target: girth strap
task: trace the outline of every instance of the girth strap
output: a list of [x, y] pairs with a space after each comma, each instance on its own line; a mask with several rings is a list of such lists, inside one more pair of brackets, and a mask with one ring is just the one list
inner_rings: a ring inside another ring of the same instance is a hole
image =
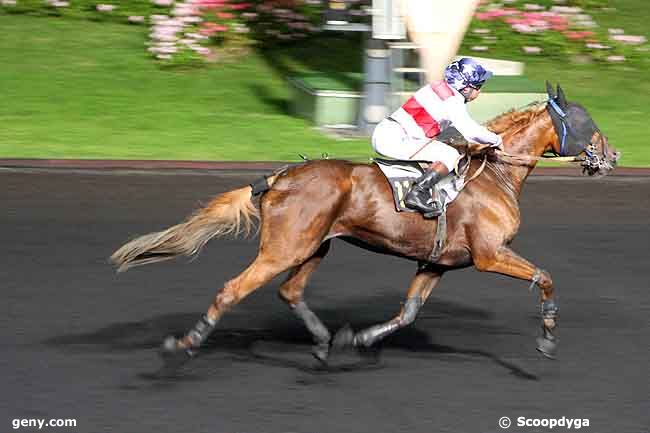
[[443, 249], [446, 243], [447, 233], [447, 228], [446, 207], [443, 211], [437, 218], [437, 225], [434, 242], [434, 246], [429, 256], [429, 262], [433, 263], [437, 262], [440, 258]]

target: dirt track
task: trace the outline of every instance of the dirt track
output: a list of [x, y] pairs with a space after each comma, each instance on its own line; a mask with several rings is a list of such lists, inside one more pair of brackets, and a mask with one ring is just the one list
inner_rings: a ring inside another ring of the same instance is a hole
[[[116, 174], [8, 171], [0, 171], [0, 238], [5, 246], [0, 253], [4, 313], [0, 318], [3, 353], [1, 357], [0, 431], [10, 431], [13, 418], [77, 418], [77, 429], [47, 429], [51, 432], [163, 432], [258, 433], [499, 432], [499, 417], [588, 418], [591, 424], [580, 431], [609, 433], [647, 433], [650, 425], [649, 381], [650, 301], [648, 267], [650, 178], [622, 177], [601, 180], [532, 178], [522, 196], [523, 224], [513, 248], [553, 274], [560, 300], [560, 352], [558, 361], [544, 360], [533, 348], [539, 325], [537, 297], [526, 290], [527, 283], [468, 270], [447, 274], [413, 326], [386, 340], [378, 359], [348, 355], [333, 359], [331, 368], [321, 368], [309, 355], [310, 337], [276, 297], [278, 281], [254, 293], [224, 319], [204, 353], [174, 377], [159, 377], [157, 348], [166, 334], [183, 332], [199, 317], [222, 282], [242, 270], [255, 254], [256, 241], [226, 240], [211, 242], [196, 262], [152, 265], [117, 276], [106, 261], [111, 252], [128, 238], [177, 223], [202, 201], [217, 193], [252, 181], [252, 173], [226, 172], [220, 175]], [[307, 290], [307, 300], [333, 331], [349, 321], [356, 328], [387, 319], [397, 311], [415, 264], [361, 250], [337, 241]], [[512, 426], [507, 432], [534, 432], [548, 429]]]

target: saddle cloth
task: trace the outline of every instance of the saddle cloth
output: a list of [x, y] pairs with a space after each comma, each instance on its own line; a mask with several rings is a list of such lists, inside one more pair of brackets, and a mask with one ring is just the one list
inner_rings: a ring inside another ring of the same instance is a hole
[[[425, 173], [420, 163], [428, 164], [428, 161], [400, 160], [391, 160], [375, 158], [372, 160], [380, 169], [386, 178], [391, 187], [393, 195], [395, 207], [398, 212], [418, 212], [404, 205], [404, 197], [414, 181]], [[452, 175], [446, 177], [436, 184], [434, 193], [438, 195], [445, 209], [458, 196], [464, 185], [464, 176]]]

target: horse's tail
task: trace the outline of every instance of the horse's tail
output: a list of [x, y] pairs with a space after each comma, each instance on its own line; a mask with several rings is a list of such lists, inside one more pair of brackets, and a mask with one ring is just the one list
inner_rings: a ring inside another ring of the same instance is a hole
[[[123, 272], [132, 267], [168, 260], [180, 256], [193, 256], [199, 253], [201, 249], [210, 239], [230, 234], [238, 235], [243, 234], [247, 236], [252, 232], [259, 217], [259, 212], [252, 200], [254, 189], [250, 186], [241, 188], [220, 194], [210, 201], [207, 205], [193, 213], [186, 221], [162, 231], [143, 235], [128, 242], [113, 253], [110, 259], [118, 268], [118, 272]], [[269, 188], [276, 180], [278, 176], [272, 176], [265, 179]]]

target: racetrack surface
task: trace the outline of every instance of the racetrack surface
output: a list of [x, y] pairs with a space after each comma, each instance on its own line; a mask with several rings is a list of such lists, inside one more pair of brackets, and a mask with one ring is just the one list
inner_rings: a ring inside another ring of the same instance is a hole
[[[165, 335], [185, 332], [199, 318], [222, 283], [245, 268], [256, 253], [257, 240], [214, 240], [191, 264], [183, 260], [141, 267], [117, 276], [106, 258], [128, 238], [174, 225], [212, 195], [253, 181], [253, 172], [228, 172], [204, 174], [155, 174], [0, 171], [0, 240], [0, 276], [4, 313], [0, 318], [3, 351], [0, 360], [0, 432], [12, 431], [12, 418], [77, 418], [77, 428], [50, 428], [49, 432], [317, 433], [460, 432], [465, 433], [550, 431], [546, 428], [522, 427], [498, 428], [498, 418], [589, 418], [589, 425], [579, 431], [606, 433], [645, 433], [650, 427], [649, 340], [650, 301], [648, 267], [650, 178], [569, 179], [530, 178], [522, 197], [522, 226], [513, 248], [552, 274], [560, 302], [560, 352], [557, 361], [546, 360], [534, 350], [540, 324], [537, 294], [527, 292], [528, 283], [468, 269], [446, 274], [413, 326], [387, 339], [378, 353], [338, 355], [326, 368], [310, 357], [310, 337], [276, 295], [281, 278], [255, 292], [224, 318], [203, 353], [175, 374], [161, 374], [157, 350]], [[398, 311], [416, 264], [410, 261], [371, 253], [337, 241], [307, 288], [307, 301], [333, 331], [349, 322], [355, 329], [390, 318]]]

